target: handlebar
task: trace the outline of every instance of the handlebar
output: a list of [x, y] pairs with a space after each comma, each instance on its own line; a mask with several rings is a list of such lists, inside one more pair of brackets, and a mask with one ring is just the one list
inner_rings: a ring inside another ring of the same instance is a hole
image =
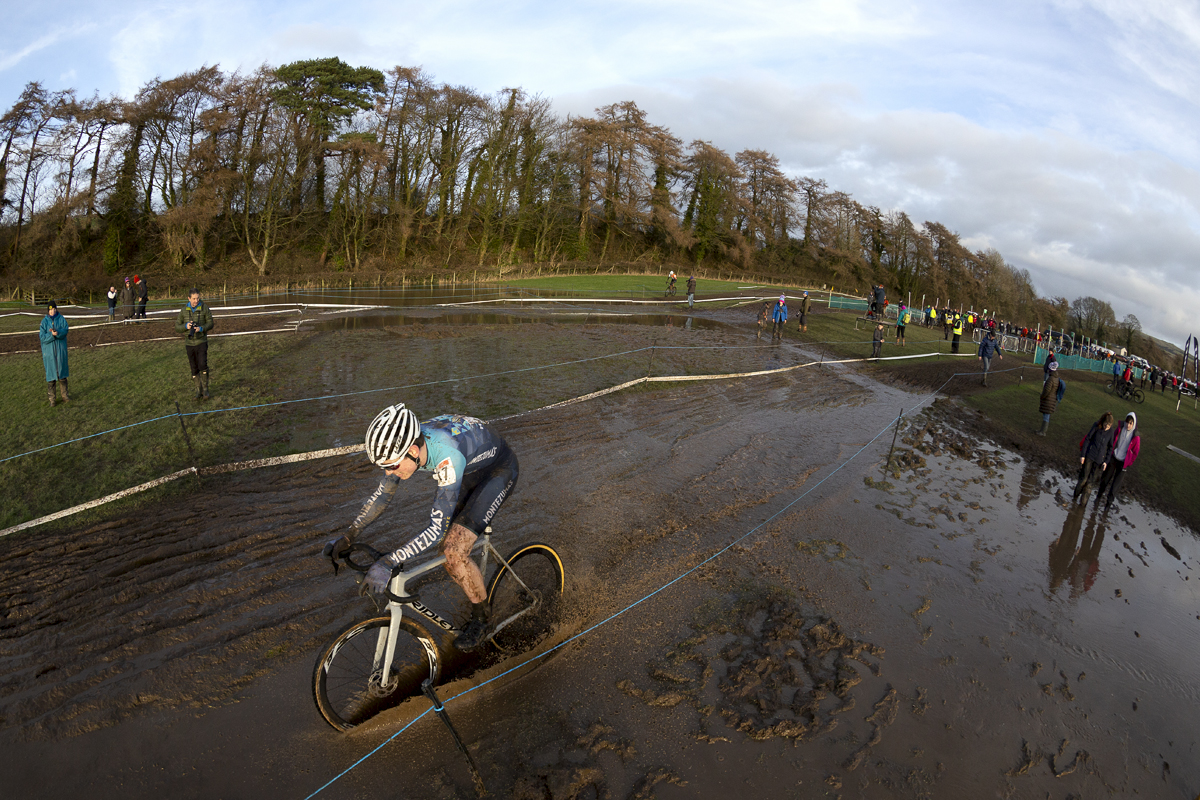
[[[352, 569], [360, 573], [366, 573], [374, 563], [385, 555], [369, 545], [359, 542], [350, 544], [350, 548], [341, 554], [342, 561]], [[402, 604], [410, 604], [420, 599], [419, 593], [411, 592], [403, 597], [395, 594], [385, 587], [383, 593], [391, 601]], [[357, 552], [365, 552], [371, 560], [364, 564], [353, 560], [351, 555]], [[393, 578], [403, 570], [403, 561], [392, 568], [391, 577]]]

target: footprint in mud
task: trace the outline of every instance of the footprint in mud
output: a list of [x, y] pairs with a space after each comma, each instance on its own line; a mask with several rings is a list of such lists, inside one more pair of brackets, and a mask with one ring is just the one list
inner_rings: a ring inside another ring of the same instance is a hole
[[[609, 786], [609, 777], [604, 769], [596, 766], [596, 755], [605, 750], [613, 750], [624, 762], [634, 757], [635, 749], [627, 740], [617, 737], [615, 728], [596, 722], [588, 731], [577, 739], [575, 748], [562, 750], [554, 764], [539, 766], [524, 764], [505, 796], [518, 800], [596, 800], [613, 796]], [[628, 800], [650, 800], [655, 797], [654, 786], [663, 782], [683, 787], [688, 783], [671, 771], [661, 767], [651, 767], [643, 773], [627, 796]]]
[[668, 707], [687, 702], [704, 718], [715, 712], [724, 718], [726, 725], [757, 741], [778, 737], [802, 741], [836, 726], [838, 715], [855, 707], [851, 691], [862, 679], [851, 662], [861, 663], [878, 676], [883, 649], [851, 638], [828, 616], [801, 610], [782, 590], [766, 587], [723, 596], [699, 609], [691, 626], [697, 634], [669, 648], [660, 659], [647, 665], [647, 675], [656, 683], [653, 689], [640, 688], [630, 678], [618, 682], [619, 689], [651, 706]]

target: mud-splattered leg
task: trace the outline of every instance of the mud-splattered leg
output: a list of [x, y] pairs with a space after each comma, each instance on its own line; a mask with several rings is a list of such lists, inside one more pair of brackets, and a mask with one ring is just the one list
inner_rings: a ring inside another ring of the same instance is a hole
[[451, 577], [473, 604], [482, 603], [486, 598], [486, 592], [482, 575], [478, 567], [470, 557], [471, 549], [478, 537], [468, 529], [458, 524], [453, 524], [438, 549], [446, 558], [445, 568]]

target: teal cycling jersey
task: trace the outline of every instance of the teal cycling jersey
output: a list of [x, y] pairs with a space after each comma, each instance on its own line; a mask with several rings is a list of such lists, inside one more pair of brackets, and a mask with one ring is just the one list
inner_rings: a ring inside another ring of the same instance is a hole
[[[473, 417], [453, 414], [439, 416], [421, 423], [421, 434], [424, 438], [427, 457], [417, 472], [431, 474], [437, 485], [429, 526], [408, 543], [392, 553], [396, 560], [412, 558], [436, 544], [447, 531], [462, 497], [463, 481], [468, 475], [491, 468], [511, 455], [508, 444], [483, 421]], [[387, 474], [355, 520], [354, 527], [360, 531], [376, 519], [390, 502], [398, 487], [401, 478]]]

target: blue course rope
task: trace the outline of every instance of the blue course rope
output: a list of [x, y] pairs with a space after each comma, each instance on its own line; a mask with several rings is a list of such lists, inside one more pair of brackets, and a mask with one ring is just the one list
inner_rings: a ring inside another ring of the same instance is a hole
[[[623, 615], [674, 585], [716, 559], [764, 527], [804, 499], [856, 458], [896, 424], [903, 415], [898, 415], [865, 444], [809, 489], [788, 503], [768, 518], [719, 549], [700, 562], [646, 595], [566, 640], [479, 684], [444, 700], [443, 706], [486, 686], [572, 643]], [[410, 728], [434, 709], [432, 705], [336, 776], [306, 797], [310, 800], [363, 763]], [[940, 386], [917, 402], [912, 411], [924, 405], [955, 378], [980, 374], [975, 372], [953, 374]], [[993, 371], [1012, 371], [1020, 367]]]

